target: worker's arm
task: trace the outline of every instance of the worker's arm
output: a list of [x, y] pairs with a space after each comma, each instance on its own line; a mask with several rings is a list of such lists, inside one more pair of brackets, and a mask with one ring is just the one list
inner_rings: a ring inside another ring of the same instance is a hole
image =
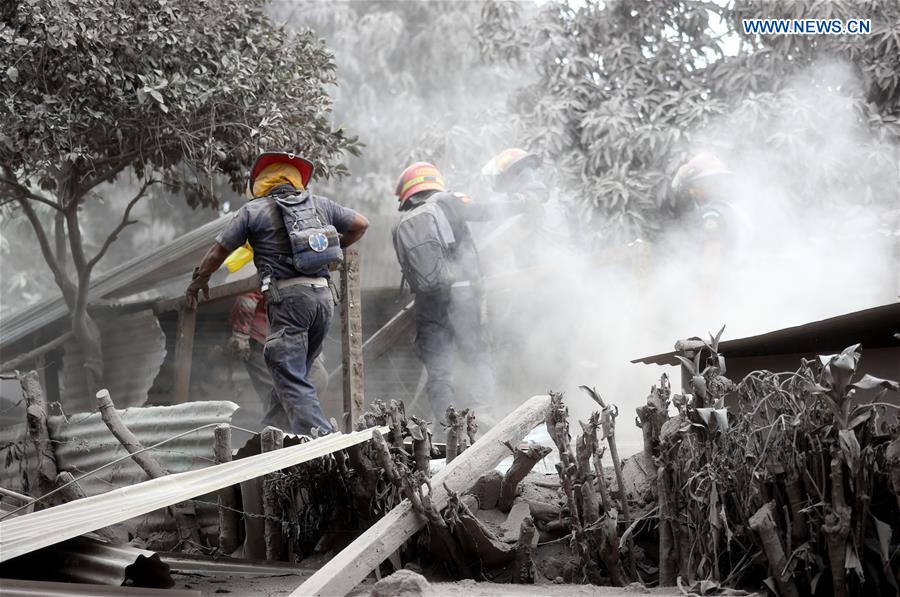
[[191, 283], [187, 289], [186, 294], [187, 306], [192, 309], [196, 307], [199, 301], [201, 291], [207, 299], [209, 294], [208, 282], [212, 274], [218, 270], [231, 251], [230, 251], [220, 244], [217, 241], [207, 252], [201, 262], [200, 266], [196, 269]]
[[474, 202], [467, 196], [455, 193], [455, 201], [451, 200], [455, 210], [464, 221], [487, 221], [507, 218], [526, 211], [532, 206], [527, 200], [500, 200], [485, 202]]
[[369, 225], [369, 222], [367, 218], [361, 214], [355, 212], [355, 217], [350, 225], [341, 235], [341, 247], [345, 248], [360, 240], [365, 233]]

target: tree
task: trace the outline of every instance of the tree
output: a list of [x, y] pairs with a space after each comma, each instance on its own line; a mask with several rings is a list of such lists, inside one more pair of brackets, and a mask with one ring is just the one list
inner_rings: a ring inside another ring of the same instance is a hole
[[335, 113], [340, 122], [346, 122], [366, 146], [365, 153], [348, 161], [353, 177], [339, 188], [324, 189], [350, 204], [384, 212], [395, 210], [393, 186], [401, 170], [413, 160], [433, 160], [441, 169], [449, 185], [479, 197], [483, 194], [476, 186], [481, 165], [497, 152], [519, 140], [505, 109], [508, 95], [522, 83], [518, 72], [499, 62], [487, 63], [482, 59], [477, 34], [483, 2], [375, 0], [364, 2], [324, 2], [307, 0], [275, 3], [270, 7], [274, 17], [292, 27], [296, 22], [313, 27], [335, 51], [339, 86], [335, 93]]
[[[591, 0], [581, 3], [548, 2], [535, 19], [520, 18], [503, 2], [488, 2], [480, 31], [495, 60], [533, 60], [538, 80], [523, 87], [513, 106], [532, 149], [547, 155], [560, 171], [564, 183], [613, 242], [654, 235], [679, 209], [668, 190], [671, 177], [695, 143], [704, 143], [733, 155], [755, 148], [767, 147], [781, 158], [772, 177], [804, 172], [804, 178], [794, 176], [796, 195], [814, 207], [835, 191], [880, 194], [873, 184], [890, 171], [900, 133], [900, 48], [897, 41], [900, 6], [892, 0], [772, 3], [743, 0], [724, 3], [689, 0], [618, 0], [602, 2]], [[839, 165], [810, 160], [810, 154], [828, 140], [831, 124], [818, 102], [797, 94], [791, 85], [798, 76], [830, 101], [850, 101], [857, 116], [850, 125], [861, 140], [853, 145], [860, 155]], [[742, 18], [844, 18], [871, 17], [872, 35], [763, 36], [743, 34]], [[850, 78], [832, 68], [810, 68], [824, 60], [849, 62], [863, 84], [853, 87]], [[726, 117], [740, 133], [723, 137], [720, 124]], [[778, 126], [791, 119], [804, 126]]]
[[[0, 7], [0, 64], [5, 65], [0, 116], [0, 205], [21, 211], [31, 224], [42, 255], [70, 311], [73, 332], [82, 349], [89, 386], [96, 387], [102, 381], [102, 350], [97, 327], [86, 310], [91, 274], [123, 230], [134, 222], [133, 209], [158, 184], [182, 192], [192, 206], [214, 203], [213, 182], [223, 176], [236, 191], [245, 185], [246, 169], [261, 148], [296, 148], [315, 162], [319, 176], [344, 175], [347, 169], [338, 161], [343, 151], [356, 152], [356, 140], [333, 128], [329, 120], [331, 101], [325, 88], [334, 81], [332, 56], [309, 30], [290, 35], [264, 15], [262, 0], [124, 0], [17, 0]], [[81, 218], [85, 206], [102, 200], [100, 189], [126, 170], [132, 170], [140, 185], [113, 228], [93, 255], [86, 254]]]

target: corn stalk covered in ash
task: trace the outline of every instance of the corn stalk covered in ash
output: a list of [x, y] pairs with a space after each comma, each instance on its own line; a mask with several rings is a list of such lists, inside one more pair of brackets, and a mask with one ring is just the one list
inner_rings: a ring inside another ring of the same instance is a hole
[[[891, 483], [899, 462], [892, 455], [898, 445], [898, 424], [887, 424], [886, 409], [897, 409], [879, 397], [870, 403], [859, 403], [855, 397], [860, 390], [898, 391], [897, 383], [867, 375], [854, 379], [862, 348], [854, 344], [838, 354], [804, 362], [795, 373], [752, 372], [736, 386], [724, 376], [725, 366], [714, 337], [690, 360], [682, 360], [692, 377], [690, 387], [695, 393], [672, 397], [679, 414], [660, 427], [658, 477], [660, 585], [672, 584], [678, 574], [685, 579], [717, 581], [727, 584], [766, 585], [779, 595], [825, 595], [896, 594], [900, 569], [897, 547], [900, 518], [897, 487]], [[654, 412], [639, 411], [640, 422], [654, 429]], [[724, 407], [726, 393], [737, 403], [729, 410]]]
[[[335, 542], [345, 541], [348, 536], [366, 529], [392, 509], [404, 498], [403, 477], [397, 470], [417, 472], [423, 480], [427, 475], [432, 449], [430, 423], [414, 417], [406, 417], [403, 401], [393, 400], [387, 403], [376, 399], [368, 411], [361, 416], [355, 428], [359, 431], [378, 426], [390, 427], [386, 440], [379, 434], [375, 442], [367, 442], [286, 470], [277, 476], [275, 487], [283, 534], [291, 560], [304, 558], [315, 550], [326, 551]], [[412, 449], [408, 452], [405, 441], [411, 442]]]

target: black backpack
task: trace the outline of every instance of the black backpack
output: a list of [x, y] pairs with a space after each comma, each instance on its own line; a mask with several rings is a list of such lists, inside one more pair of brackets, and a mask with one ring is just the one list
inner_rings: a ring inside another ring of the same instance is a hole
[[273, 195], [272, 198], [280, 209], [283, 218], [285, 229], [289, 236], [292, 252], [292, 264], [299, 273], [306, 275], [313, 275], [330, 264], [342, 262], [343, 258], [338, 232], [333, 225], [323, 225], [318, 213], [315, 196], [308, 192], [303, 192], [298, 194], [284, 195]]

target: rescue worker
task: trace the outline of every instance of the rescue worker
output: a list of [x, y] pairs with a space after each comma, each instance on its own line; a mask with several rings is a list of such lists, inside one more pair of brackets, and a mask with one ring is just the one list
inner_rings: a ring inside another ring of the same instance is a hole
[[[264, 416], [261, 422], [262, 426], [273, 426], [283, 430], [290, 429], [290, 422], [282, 404], [273, 391], [274, 385], [263, 355], [263, 348], [266, 338], [269, 334], [266, 300], [261, 291], [257, 290], [238, 296], [228, 316], [232, 332], [227, 344], [229, 351], [239, 360], [243, 362], [252, 384], [264, 407]], [[328, 374], [321, 353], [313, 362], [309, 377], [315, 388], [318, 396], [324, 395], [328, 385]]]
[[577, 238], [584, 237], [575, 228], [572, 206], [557, 193], [548, 188], [542, 166], [542, 159], [537, 155], [519, 148], [508, 148], [496, 155], [483, 166], [481, 173], [491, 179], [494, 191], [507, 194], [510, 199], [530, 203], [522, 228], [524, 240], [515, 252], [516, 262], [520, 269], [548, 264], [564, 263], [577, 254]]
[[[495, 416], [494, 402], [495, 382], [486, 323], [483, 308], [482, 273], [475, 245], [467, 223], [500, 218], [523, 208], [515, 204], [478, 204], [464, 194], [447, 191], [441, 174], [433, 164], [418, 161], [401, 172], [395, 191], [403, 217], [393, 230], [394, 247], [405, 278], [415, 295], [416, 352], [427, 371], [426, 392], [436, 417], [442, 421], [448, 406], [475, 408], [482, 428], [490, 428]], [[465, 403], [454, 380], [454, 345], [470, 373], [468, 382], [472, 403]]]
[[716, 261], [733, 248], [738, 236], [739, 228], [737, 213], [728, 199], [729, 190], [728, 185], [732, 177], [732, 173], [719, 158], [709, 152], [702, 152], [693, 156], [678, 169], [672, 180], [671, 186], [676, 198], [689, 202], [689, 228], [701, 243], [702, 251], [707, 258]]
[[249, 242], [263, 292], [268, 302], [268, 321], [271, 332], [265, 340], [263, 354], [274, 383], [274, 394], [286, 413], [292, 434], [309, 434], [314, 427], [330, 433], [330, 423], [322, 411], [315, 388], [309, 378], [310, 368], [321, 350], [333, 313], [334, 299], [329, 287], [330, 276], [328, 264], [341, 258], [340, 248], [349, 246], [360, 239], [369, 227], [367, 219], [355, 211], [310, 193], [306, 189], [313, 172], [313, 164], [300, 156], [284, 152], [265, 152], [258, 157], [251, 171], [250, 186], [253, 198], [238, 210], [203, 258], [186, 293], [188, 306], [195, 309], [201, 292], [208, 295], [208, 279], [222, 264], [231, 252]]

